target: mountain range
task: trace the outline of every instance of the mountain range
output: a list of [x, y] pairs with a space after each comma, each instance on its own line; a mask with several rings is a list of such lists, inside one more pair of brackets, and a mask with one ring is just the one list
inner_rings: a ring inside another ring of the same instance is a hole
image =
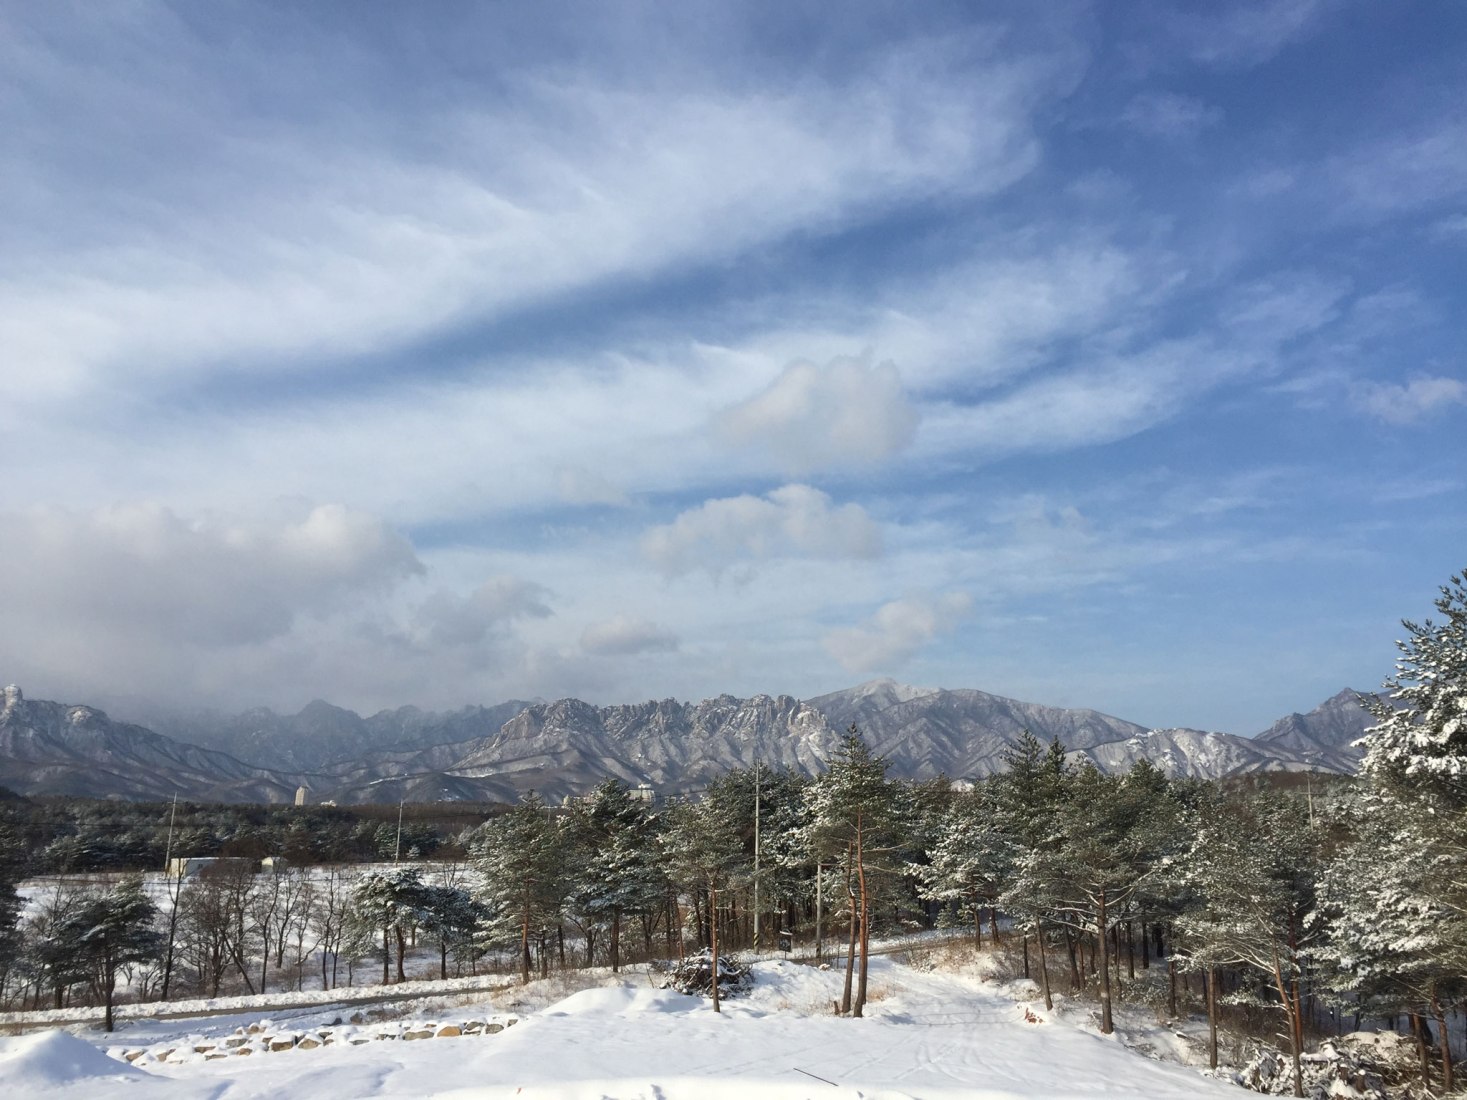
[[267, 802], [289, 801], [298, 786], [308, 787], [311, 802], [513, 801], [532, 788], [551, 801], [585, 791], [608, 775], [666, 793], [694, 791], [728, 769], [762, 764], [814, 774], [824, 769], [846, 728], [854, 724], [903, 779], [976, 778], [995, 773], [1026, 730], [1045, 742], [1057, 737], [1075, 759], [1089, 759], [1105, 771], [1124, 771], [1143, 757], [1173, 776], [1212, 778], [1269, 771], [1317, 770], [1353, 774], [1360, 756], [1350, 745], [1372, 721], [1348, 688], [1306, 714], [1293, 713], [1254, 737], [1185, 729], [1152, 729], [1091, 710], [1048, 707], [972, 690], [927, 689], [880, 680], [803, 701], [788, 696], [718, 697], [695, 703], [667, 700], [599, 707], [575, 699], [507, 703], [434, 714], [408, 706], [365, 717], [318, 700], [288, 717], [260, 707], [232, 716], [208, 712], [165, 718], [155, 729], [111, 719], [94, 707], [26, 699], [18, 687], [6, 688], [0, 718], [0, 783], [22, 794], [111, 798]]

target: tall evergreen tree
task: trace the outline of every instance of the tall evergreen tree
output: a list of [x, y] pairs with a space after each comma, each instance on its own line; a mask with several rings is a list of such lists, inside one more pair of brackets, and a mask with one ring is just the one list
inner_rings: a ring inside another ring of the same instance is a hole
[[1434, 603], [1444, 619], [1417, 624], [1409, 620], [1402, 621], [1409, 637], [1396, 643], [1400, 652], [1395, 674], [1385, 681], [1386, 698], [1364, 697], [1361, 701], [1377, 720], [1377, 725], [1367, 730], [1363, 742], [1366, 751], [1361, 770], [1379, 787], [1407, 793], [1424, 804], [1459, 821], [1467, 806], [1467, 581], [1463, 575], [1453, 575]]
[[561, 832], [542, 803], [532, 792], [518, 807], [484, 825], [474, 841], [475, 862], [483, 883], [480, 898], [492, 914], [481, 926], [487, 943], [518, 942], [522, 982], [529, 982], [531, 965], [531, 931], [558, 921], [566, 891], [565, 848]]
[[[848, 874], [854, 881], [850, 888], [852, 907], [852, 951], [847, 958], [847, 980], [841, 1009], [861, 1017], [867, 994], [869, 962], [870, 915], [878, 877], [900, 873], [892, 857], [898, 850], [897, 838], [896, 785], [886, 778], [887, 762], [868, 747], [856, 726], [850, 726], [826, 772], [810, 786], [808, 797], [811, 846], [819, 856], [837, 861], [844, 852]], [[854, 999], [849, 992], [856, 949], [859, 953], [859, 972]]]
[[1222, 964], [1250, 968], [1273, 992], [1274, 1000], [1257, 1002], [1283, 1011], [1293, 1060], [1295, 1096], [1303, 1096], [1301, 1060], [1303, 1043], [1302, 999], [1306, 956], [1318, 931], [1305, 920], [1316, 904], [1319, 837], [1311, 830], [1307, 811], [1296, 798], [1259, 792], [1246, 797], [1218, 798], [1208, 807], [1184, 864], [1195, 904], [1177, 919], [1193, 967], [1210, 970]]
[[1113, 1032], [1111, 961], [1111, 934], [1156, 865], [1157, 854], [1154, 833], [1147, 827], [1159, 809], [1149, 784], [1128, 782], [1128, 778], [1105, 775], [1088, 762], [1067, 778], [1061, 813], [1057, 814], [1055, 831], [1032, 856], [1030, 872], [1038, 882], [1037, 893], [1055, 898], [1055, 909], [1081, 929], [1094, 931], [1098, 956], [1102, 1033]]
[[664, 897], [664, 878], [657, 859], [655, 825], [645, 803], [633, 797], [628, 787], [617, 779], [609, 779], [600, 784], [585, 801], [576, 805], [570, 820], [567, 852], [572, 902], [587, 919], [588, 934], [595, 923], [609, 927], [609, 954], [613, 972], [620, 970], [623, 919], [630, 914], [644, 914], [657, 907]]
[[721, 1012], [719, 981], [720, 967], [719, 921], [720, 895], [748, 872], [749, 866], [740, 840], [736, 800], [719, 797], [716, 789], [699, 803], [675, 802], [666, 810], [667, 824], [661, 838], [670, 873], [692, 893], [701, 893], [706, 897], [711, 986], [714, 1011]]

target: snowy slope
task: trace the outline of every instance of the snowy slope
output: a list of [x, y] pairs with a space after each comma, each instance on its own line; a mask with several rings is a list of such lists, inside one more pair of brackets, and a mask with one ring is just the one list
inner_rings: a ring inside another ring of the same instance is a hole
[[1364, 753], [1352, 746], [1375, 721], [1359, 704], [1358, 693], [1350, 689], [1345, 689], [1307, 713], [1293, 713], [1275, 723], [1267, 730], [1257, 735], [1256, 741], [1273, 749], [1291, 751], [1309, 759], [1318, 760], [1321, 768], [1340, 771], [1354, 771]]
[[[1031, 1011], [968, 973], [926, 972], [878, 958], [872, 964], [872, 998], [866, 1020], [836, 1019], [827, 1013], [841, 974], [782, 962], [759, 963], [754, 993], [727, 1003], [720, 1017], [702, 1000], [653, 989], [642, 976], [572, 994], [499, 1033], [411, 1042], [396, 1040], [188, 1060], [185, 1064], [98, 1062], [94, 1046], [69, 1036], [0, 1039], [0, 1094], [45, 1095], [56, 1100], [119, 1100], [123, 1098], [258, 1100], [293, 1097], [329, 1100], [411, 1097], [463, 1100], [488, 1097], [695, 1100], [792, 1100], [797, 1097], [957, 1099], [1123, 1097], [1147, 1100], [1240, 1096], [1236, 1087], [1203, 1077], [1194, 1069], [1145, 1059], [1115, 1041]], [[173, 1023], [178, 1040], [167, 1045], [188, 1050], [189, 1023]], [[161, 1022], [146, 1026], [149, 1043], [162, 1039]], [[460, 1008], [490, 1014], [495, 1005]], [[121, 1032], [110, 1042], [127, 1044]]]
[[176, 793], [184, 797], [222, 801], [283, 801], [293, 794], [297, 780], [289, 774], [248, 765], [230, 755], [173, 740], [142, 727], [113, 721], [103, 712], [92, 707], [26, 699], [18, 686], [5, 687], [0, 716], [0, 784], [24, 794], [46, 794], [162, 800]]

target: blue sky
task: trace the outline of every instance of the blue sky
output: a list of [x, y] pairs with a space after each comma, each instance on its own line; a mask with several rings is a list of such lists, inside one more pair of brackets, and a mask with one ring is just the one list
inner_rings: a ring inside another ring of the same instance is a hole
[[598, 702], [765, 692], [809, 696], [878, 676], [1104, 710], [1136, 721], [1252, 733], [1345, 687], [1374, 688], [1390, 670], [1401, 617], [1424, 617], [1437, 586], [1467, 561], [1467, 6], [1280, 0], [1223, 3], [846, 5], [754, 4], [160, 4], [0, 4], [0, 372], [1, 675], [37, 695], [107, 703], [296, 707], [317, 696], [362, 710], [574, 695]]

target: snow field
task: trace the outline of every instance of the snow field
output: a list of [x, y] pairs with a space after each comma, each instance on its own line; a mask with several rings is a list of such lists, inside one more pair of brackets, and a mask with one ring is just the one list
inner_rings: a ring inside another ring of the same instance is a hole
[[[138, 1049], [131, 1034], [77, 1036], [57, 1031], [0, 1041], [0, 1095], [85, 1100], [204, 1098], [211, 1100], [419, 1098], [470, 1100], [513, 1096], [530, 1100], [789, 1100], [796, 1097], [1002, 1100], [1113, 1097], [1159, 1100], [1239, 1095], [1236, 1087], [1203, 1077], [1195, 1070], [1145, 1059], [1115, 1040], [1101, 1037], [1012, 996], [1030, 987], [985, 982], [974, 964], [950, 972], [874, 957], [866, 1020], [831, 1016], [831, 1001], [839, 996], [844, 974], [777, 960], [756, 963], [756, 984], [747, 996], [727, 1000], [720, 1016], [703, 1000], [651, 987], [645, 974], [588, 976], [600, 984], [561, 996], [500, 1033], [425, 1041], [351, 1041], [249, 1057], [194, 1057], [184, 1063], [129, 1064], [106, 1056], [90, 1040]], [[178, 1044], [202, 1032], [196, 1020], [131, 1024], [151, 1044]], [[510, 993], [465, 1008], [461, 1015], [487, 1021]], [[286, 1023], [297, 1035], [328, 1023], [320, 1013]], [[248, 1025], [233, 1017], [211, 1023], [211, 1035]], [[516, 992], [529, 1001], [547, 997], [534, 983]], [[366, 1023], [351, 1034], [381, 1033], [387, 1029]]]

